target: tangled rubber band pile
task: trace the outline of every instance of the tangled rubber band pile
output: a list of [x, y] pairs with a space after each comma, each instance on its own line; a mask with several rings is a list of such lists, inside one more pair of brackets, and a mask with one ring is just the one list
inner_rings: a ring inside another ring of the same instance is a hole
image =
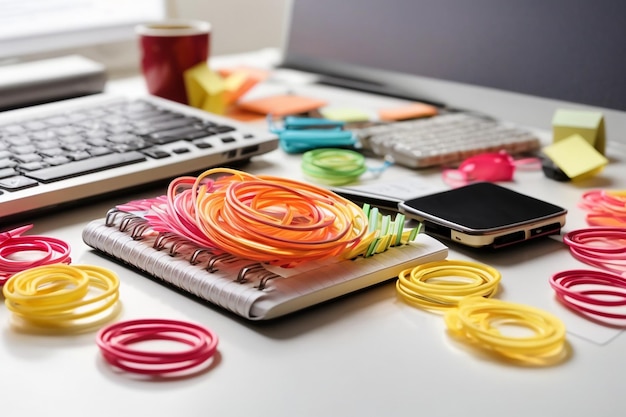
[[197, 177], [180, 177], [171, 182], [166, 196], [150, 200], [137, 201], [117, 207], [123, 210], [148, 210], [144, 216], [156, 232], [170, 232], [184, 237], [204, 247], [216, 248], [239, 257], [284, 267], [291, 267], [304, 262], [340, 257], [351, 258], [362, 255], [366, 256], [383, 251], [392, 246], [404, 244], [416, 237], [418, 229], [404, 230], [403, 216], [392, 220], [374, 210], [364, 209], [326, 189], [290, 179], [270, 176], [257, 176], [231, 169], [217, 168], [208, 170]]
[[[538, 366], [555, 364], [566, 357], [565, 327], [559, 319], [544, 311], [525, 305], [492, 299], [497, 292], [501, 277], [500, 272], [488, 265], [458, 260], [446, 260], [427, 263], [401, 272], [396, 283], [398, 295], [406, 302], [416, 307], [444, 312], [445, 322], [451, 334], [461, 340], [479, 348], [516, 362]], [[508, 334], [503, 330], [508, 326], [525, 329], [524, 334]]]
[[582, 201], [578, 204], [582, 209], [588, 212], [586, 219], [587, 223], [591, 226], [626, 227], [626, 190], [592, 190], [583, 194]]

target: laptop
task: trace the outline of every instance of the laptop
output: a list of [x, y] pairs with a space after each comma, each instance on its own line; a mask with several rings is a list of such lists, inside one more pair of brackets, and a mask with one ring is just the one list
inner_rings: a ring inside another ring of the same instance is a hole
[[175, 177], [196, 174], [215, 166], [239, 166], [255, 156], [267, 153], [278, 147], [278, 138], [273, 134], [223, 117], [150, 95], [133, 98], [100, 93], [0, 113], [0, 224], [8, 224], [31, 219], [38, 214], [77, 205], [123, 192], [129, 192], [157, 183], [165, 184]]

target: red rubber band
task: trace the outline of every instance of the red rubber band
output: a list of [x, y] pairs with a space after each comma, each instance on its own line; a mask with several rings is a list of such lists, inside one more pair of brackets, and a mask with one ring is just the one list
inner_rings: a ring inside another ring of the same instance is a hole
[[[9, 278], [15, 274], [28, 269], [40, 266], [60, 263], [67, 264], [71, 263], [70, 252], [70, 245], [62, 240], [51, 237], [35, 235], [25, 236], [21, 235], [31, 229], [34, 225], [27, 225], [22, 227], [0, 233], [0, 286], [4, 285]], [[13, 255], [28, 253], [31, 253], [31, 257], [22, 259]], [[40, 257], [33, 258], [31, 252], [41, 252]]]
[[616, 274], [604, 271], [588, 270], [581, 269], [563, 271], [553, 275], [550, 279], [549, 283], [554, 290], [559, 301], [568, 307], [584, 315], [591, 315], [596, 319], [600, 318], [626, 320], [626, 279]]
[[[105, 360], [114, 366], [126, 371], [146, 375], [162, 375], [185, 371], [199, 366], [214, 356], [217, 350], [218, 338], [215, 333], [208, 329], [195, 324], [176, 320], [160, 319], [141, 319], [115, 323], [104, 328], [99, 331], [96, 340]], [[188, 347], [184, 350], [176, 351], [148, 350], [137, 348], [136, 344], [149, 341], [166, 341], [173, 342]]]
[[572, 231], [564, 235], [563, 242], [569, 246], [572, 256], [584, 263], [618, 274], [622, 274], [626, 273], [626, 228], [620, 227], [592, 227]]

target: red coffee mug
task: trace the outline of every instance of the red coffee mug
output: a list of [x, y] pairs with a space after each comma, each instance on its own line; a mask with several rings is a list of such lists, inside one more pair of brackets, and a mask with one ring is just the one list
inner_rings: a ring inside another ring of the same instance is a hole
[[168, 20], [164, 21], [149, 23], [137, 26], [136, 31], [139, 37], [141, 56], [141, 68], [149, 92], [154, 95], [185, 104], [188, 103], [183, 75], [186, 70], [202, 62], [207, 62], [210, 50], [210, 43], [211, 27], [209, 23], [201, 21], [179, 20]]

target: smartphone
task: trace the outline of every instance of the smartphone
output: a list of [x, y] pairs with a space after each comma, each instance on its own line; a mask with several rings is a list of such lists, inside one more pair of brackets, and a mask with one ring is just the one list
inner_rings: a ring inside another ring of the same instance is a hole
[[565, 223], [567, 210], [555, 205], [514, 191], [491, 182], [478, 182], [469, 185], [400, 202], [398, 206], [399, 211], [408, 217], [423, 223], [425, 233], [472, 247], [488, 247], [497, 248], [515, 244], [543, 236], [559, 234]]

